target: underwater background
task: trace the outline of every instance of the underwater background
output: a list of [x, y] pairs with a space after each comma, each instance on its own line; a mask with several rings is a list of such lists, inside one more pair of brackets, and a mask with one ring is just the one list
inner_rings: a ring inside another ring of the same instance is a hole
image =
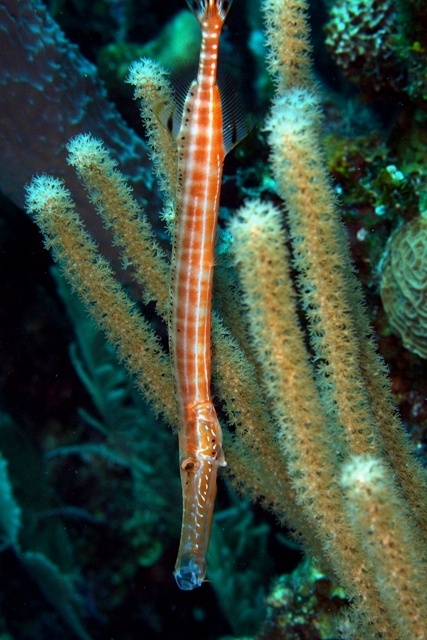
[[[125, 79], [132, 60], [151, 56], [176, 74], [184, 67], [194, 68], [198, 56], [199, 28], [182, 0], [51, 0], [7, 0], [0, 3], [0, 225], [0, 575], [0, 640], [105, 639], [111, 640], [201, 638], [208, 640], [232, 638], [334, 640], [331, 618], [347, 606], [345, 594], [329, 575], [310, 565], [277, 517], [234, 490], [224, 472], [220, 479], [209, 556], [208, 582], [194, 592], [180, 592], [172, 576], [181, 525], [181, 502], [176, 435], [156, 417], [134, 387], [112, 350], [57, 272], [35, 226], [23, 210], [25, 187], [34, 173], [52, 171], [67, 176], [63, 147], [71, 135], [89, 130], [103, 138], [134, 187], [165, 249], [170, 242], [159, 216], [161, 197], [151, 173], [139, 108]], [[322, 97], [326, 158], [341, 205], [354, 259], [381, 354], [388, 365], [399, 411], [421, 461], [426, 462], [427, 428], [426, 360], [427, 356], [427, 125], [427, 10], [422, 0], [326, 0], [312, 3], [311, 15], [314, 68]], [[273, 90], [265, 69], [261, 13], [257, 0], [234, 0], [221, 41], [221, 56], [242, 96], [254, 127], [225, 162], [219, 227], [223, 228], [246, 197], [274, 197], [268, 161], [269, 153], [263, 125]], [[75, 80], [65, 98], [44, 102], [39, 94], [53, 91], [72, 56]], [[85, 221], [113, 265], [118, 263], [117, 251], [106, 242], [94, 216]], [[153, 310], [147, 312], [163, 343], [167, 344], [166, 330]], [[138, 297], [125, 273], [121, 282]], [[400, 260], [390, 260], [391, 246]]]

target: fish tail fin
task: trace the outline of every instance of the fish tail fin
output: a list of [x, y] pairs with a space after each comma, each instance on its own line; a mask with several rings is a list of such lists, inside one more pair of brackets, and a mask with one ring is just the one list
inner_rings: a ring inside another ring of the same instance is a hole
[[186, 0], [190, 9], [200, 22], [205, 19], [214, 17], [219, 18], [222, 23], [224, 22], [232, 3], [232, 0]]

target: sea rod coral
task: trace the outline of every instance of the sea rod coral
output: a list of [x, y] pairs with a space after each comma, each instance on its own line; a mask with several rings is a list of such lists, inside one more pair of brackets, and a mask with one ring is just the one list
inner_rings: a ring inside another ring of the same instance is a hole
[[[354, 275], [344, 231], [327, 174], [320, 144], [322, 121], [316, 87], [312, 77], [305, 0], [264, 0], [269, 69], [276, 85], [276, 94], [267, 124], [271, 149], [271, 166], [279, 194], [286, 206], [293, 260], [288, 255], [286, 235], [282, 225], [282, 211], [263, 201], [247, 202], [230, 226], [235, 260], [241, 280], [241, 310], [230, 324], [238, 337], [234, 339], [216, 315], [213, 320], [215, 384], [233, 429], [225, 432], [224, 449], [235, 482], [263, 500], [297, 531], [308, 552], [332, 569], [352, 602], [352, 624], [354, 638], [426, 639], [427, 571], [425, 552], [427, 528], [427, 485], [424, 471], [417, 462], [396, 413], [385, 368], [374, 347], [363, 304], [362, 293]], [[170, 423], [176, 424], [177, 414], [168, 357], [155, 334], [116, 281], [84, 229], [68, 190], [56, 177], [36, 177], [28, 191], [28, 210], [37, 220], [56, 259], [96, 320], [104, 329], [145, 394]], [[85, 134], [69, 143], [69, 158], [106, 223], [111, 226], [137, 281], [143, 284], [147, 300], [156, 299], [158, 314], [167, 316], [168, 264], [130, 191], [102, 143]], [[159, 109], [158, 82], [143, 65], [133, 77], [138, 96], [144, 97], [143, 113], [152, 124], [156, 158], [166, 149], [149, 111]], [[297, 273], [297, 285], [307, 326], [309, 346], [299, 321], [298, 298], [290, 277], [291, 264]], [[166, 79], [159, 85], [167, 93]]]

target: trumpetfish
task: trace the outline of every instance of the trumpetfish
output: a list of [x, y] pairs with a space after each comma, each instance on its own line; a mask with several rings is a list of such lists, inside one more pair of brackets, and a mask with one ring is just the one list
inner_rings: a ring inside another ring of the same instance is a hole
[[183, 105], [182, 118], [177, 136], [178, 154], [178, 185], [176, 203], [176, 218], [173, 244], [170, 297], [169, 340], [179, 414], [179, 455], [183, 500], [183, 514], [180, 543], [174, 574], [178, 586], [184, 590], [191, 590], [201, 585], [206, 575], [206, 559], [213, 514], [218, 466], [226, 466], [222, 445], [222, 433], [211, 396], [211, 349], [212, 295], [215, 239], [224, 157], [240, 138], [239, 124], [231, 121], [229, 116], [223, 117], [222, 99], [217, 83], [219, 37], [232, 0], [186, 0], [189, 7], [199, 21], [202, 37], [197, 77], [190, 86]]

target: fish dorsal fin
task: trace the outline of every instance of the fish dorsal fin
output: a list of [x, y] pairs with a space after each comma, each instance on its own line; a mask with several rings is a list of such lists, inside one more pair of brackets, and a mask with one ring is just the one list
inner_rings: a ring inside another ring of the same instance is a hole
[[[250, 119], [246, 116], [243, 99], [239, 84], [230, 72], [221, 70], [218, 75], [217, 82], [220, 94], [223, 120], [223, 146], [226, 154], [232, 149], [248, 134], [252, 127]], [[199, 65], [186, 67], [176, 72], [172, 71], [171, 80], [174, 91], [174, 108], [163, 108], [157, 115], [162, 125], [177, 139], [181, 126], [185, 103], [191, 86], [197, 77]], [[232, 0], [187, 0], [187, 4], [200, 23], [205, 19], [218, 17], [223, 22], [232, 4]]]
[[162, 104], [156, 112], [156, 116], [163, 128], [176, 138], [175, 130], [176, 122], [177, 114], [176, 116], [177, 108], [174, 100], [173, 105], [166, 105]]
[[228, 70], [221, 70], [218, 75], [218, 83], [221, 99], [223, 122], [223, 143], [226, 154], [231, 150], [242, 140], [243, 140], [253, 127], [253, 123], [245, 109], [243, 95], [240, 85], [234, 74]]
[[172, 70], [170, 79], [173, 90], [173, 103], [172, 107], [164, 108], [158, 112], [157, 117], [164, 128], [168, 130], [175, 139], [177, 139], [181, 125], [182, 117], [184, 106], [189, 90], [197, 75], [197, 65], [190, 64], [188, 67]]
[[[218, 76], [218, 84], [221, 100], [223, 123], [223, 142], [226, 155], [253, 129], [253, 122], [246, 112], [240, 84], [234, 73], [228, 70], [220, 69]], [[197, 76], [197, 65], [191, 65], [171, 72], [171, 82], [173, 89], [173, 106], [162, 106], [156, 115], [163, 127], [169, 131], [173, 137], [177, 140], [181, 125], [185, 102], [191, 86]]]

